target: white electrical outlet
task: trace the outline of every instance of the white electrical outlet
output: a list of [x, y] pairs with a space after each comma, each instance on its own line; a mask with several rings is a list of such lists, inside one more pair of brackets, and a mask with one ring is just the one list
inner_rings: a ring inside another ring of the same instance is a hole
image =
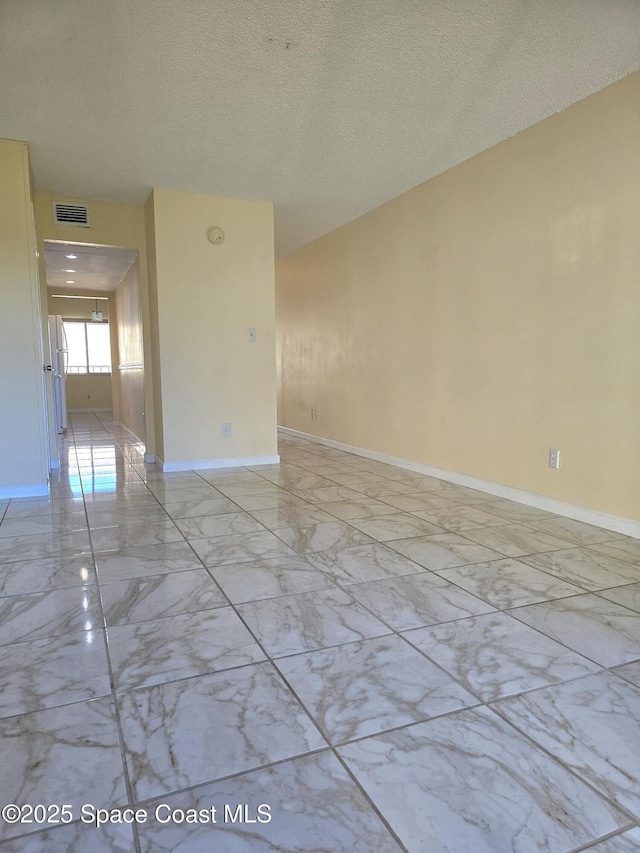
[[231, 435], [231, 424], [229, 423], [222, 423], [221, 427], [222, 437], [230, 437]]
[[560, 449], [551, 449], [549, 452], [549, 467], [553, 469], [559, 469], [560, 465]]
[[254, 328], [248, 328], [247, 331], [247, 340], [250, 342], [255, 342], [256, 340], [256, 329]]

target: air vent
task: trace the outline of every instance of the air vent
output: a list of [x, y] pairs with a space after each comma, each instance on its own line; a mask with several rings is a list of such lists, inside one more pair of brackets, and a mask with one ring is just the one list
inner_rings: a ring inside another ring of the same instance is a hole
[[82, 227], [90, 227], [89, 213], [87, 207], [83, 205], [75, 205], [56, 203], [54, 205], [54, 218], [57, 223], [74, 225]]

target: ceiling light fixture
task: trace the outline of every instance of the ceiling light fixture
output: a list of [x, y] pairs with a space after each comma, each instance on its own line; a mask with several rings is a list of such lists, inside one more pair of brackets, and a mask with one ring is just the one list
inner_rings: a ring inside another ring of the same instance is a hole
[[91, 318], [92, 322], [103, 322], [103, 312], [98, 310], [97, 298], [95, 302], [96, 308], [91, 313]]
[[66, 280], [65, 284], [75, 284], [75, 280]]
[[91, 300], [95, 302], [100, 301], [108, 301], [108, 297], [94, 297], [83, 295], [72, 294], [64, 293], [55, 293], [51, 295], [55, 298], [80, 299], [87, 299]]
[[74, 273], [77, 271], [74, 269], [66, 269], [65, 272], [70, 273]]
[[69, 259], [77, 259], [77, 255], [73, 254], [68, 254], [64, 256]]

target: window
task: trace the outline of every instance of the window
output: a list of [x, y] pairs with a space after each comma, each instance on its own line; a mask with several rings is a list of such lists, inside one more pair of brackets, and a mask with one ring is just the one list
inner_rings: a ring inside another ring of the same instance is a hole
[[111, 356], [109, 326], [107, 322], [98, 323], [88, 322], [65, 321], [63, 323], [67, 341], [67, 373], [72, 374], [95, 373], [111, 373]]

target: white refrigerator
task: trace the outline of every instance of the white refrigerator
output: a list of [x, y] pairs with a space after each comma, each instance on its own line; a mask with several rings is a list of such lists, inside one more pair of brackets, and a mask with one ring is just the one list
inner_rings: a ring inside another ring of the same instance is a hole
[[50, 315], [48, 319], [51, 350], [51, 364], [53, 376], [54, 405], [56, 432], [60, 435], [67, 427], [66, 379], [67, 371], [67, 361], [68, 357], [67, 342], [61, 315]]

